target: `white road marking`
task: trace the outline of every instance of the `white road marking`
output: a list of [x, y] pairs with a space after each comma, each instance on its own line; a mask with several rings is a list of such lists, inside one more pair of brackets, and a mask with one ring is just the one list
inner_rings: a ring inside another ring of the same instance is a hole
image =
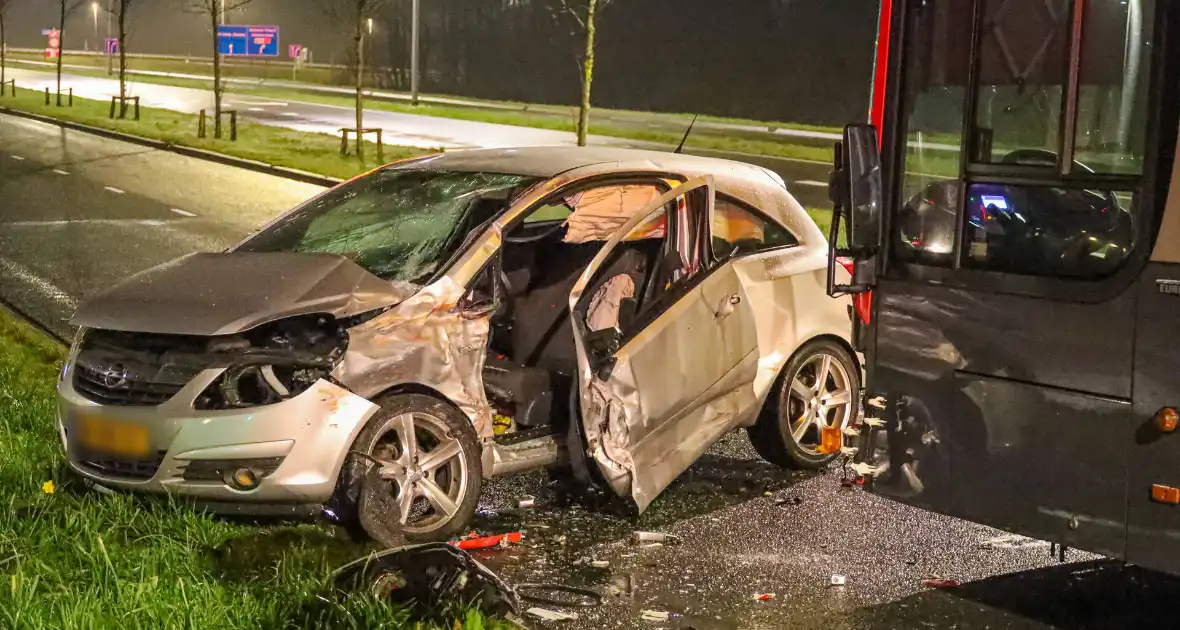
[[234, 104], [250, 106], [266, 106], [285, 107], [289, 104], [285, 102], [267, 101], [257, 101], [235, 100]]
[[184, 210], [174, 208], [170, 211], [176, 214], [187, 217], [194, 217], [197, 216], [193, 213], [188, 212]]
[[77, 224], [112, 225], [138, 225], [157, 226], [164, 225], [166, 221], [155, 219], [76, 219], [74, 220], [53, 220], [31, 221], [20, 221], [0, 223], [0, 226], [11, 227], [53, 227]]
[[247, 109], [247, 111], [252, 112], [263, 112], [266, 111], [262, 108], [254, 107], [252, 107]]
[[278, 115], [285, 117], [299, 118], [301, 115], [297, 113], [291, 112], [282, 112]]
[[799, 180], [794, 182], [794, 183], [805, 186], [820, 187], [826, 187], [830, 185], [826, 182], [822, 182], [811, 180]]
[[24, 157], [16, 155], [11, 155], [11, 158], [18, 161], [24, 161], [25, 159]]
[[105, 186], [104, 189], [110, 192], [117, 194], [125, 194], [125, 191], [121, 190], [121, 189], [109, 186]]
[[53, 171], [52, 172], [59, 175], [68, 176], [70, 173], [67, 171], [59, 169], [53, 169]]
[[33, 287], [39, 292], [70, 309], [76, 308], [77, 304], [76, 300], [52, 283], [36, 274], [24, 266], [5, 258], [0, 258], [0, 269], [4, 270], [6, 275], [20, 280]]

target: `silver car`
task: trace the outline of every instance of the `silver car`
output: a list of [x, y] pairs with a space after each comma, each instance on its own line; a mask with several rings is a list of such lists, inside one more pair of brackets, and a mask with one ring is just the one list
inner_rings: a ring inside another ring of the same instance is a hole
[[475, 511], [483, 478], [558, 464], [645, 507], [722, 435], [745, 426], [758, 453], [780, 466], [818, 467], [834, 456], [819, 448], [821, 427], [843, 428], [856, 418], [860, 369], [847, 337], [850, 304], [825, 295], [826, 239], [776, 175], [760, 167], [713, 159], [618, 149], [534, 148], [453, 152], [392, 164], [327, 191], [278, 218], [226, 253], [196, 253], [135, 275], [81, 305], [71, 322], [80, 328], [58, 385], [60, 432], [73, 468], [102, 488], [186, 496], [219, 511], [294, 512], [330, 505], [340, 514], [354, 508], [362, 489], [388, 496], [381, 518], [413, 540], [439, 540], [462, 532]]

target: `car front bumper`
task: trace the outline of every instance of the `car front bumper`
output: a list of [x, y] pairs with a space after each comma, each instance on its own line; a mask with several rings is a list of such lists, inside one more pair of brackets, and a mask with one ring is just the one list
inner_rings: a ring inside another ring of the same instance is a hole
[[[69, 362], [58, 383], [58, 429], [72, 469], [99, 486], [113, 490], [171, 495], [214, 507], [213, 511], [253, 513], [252, 505], [263, 512], [282, 506], [304, 506], [326, 502], [330, 498], [349, 448], [367, 420], [376, 412], [379, 406], [323, 379], [306, 391], [281, 403], [256, 408], [221, 411], [194, 410], [192, 402], [222, 371], [205, 370], [166, 403], [154, 407], [106, 406], [90, 401], [75, 390]], [[146, 440], [147, 450], [132, 455], [112, 453], [119, 448], [102, 450], [82, 444], [80, 421], [112, 431], [132, 432], [141, 447]], [[226, 468], [245, 463], [253, 465], [263, 462], [258, 486], [250, 490], [238, 490], [219, 478], [192, 479], [192, 470]], [[185, 471], [190, 469], [190, 479], [185, 479]]]

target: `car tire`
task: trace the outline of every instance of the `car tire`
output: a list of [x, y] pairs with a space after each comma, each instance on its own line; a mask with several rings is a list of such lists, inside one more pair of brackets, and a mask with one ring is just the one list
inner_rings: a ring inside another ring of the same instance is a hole
[[[747, 435], [755, 451], [764, 459], [783, 468], [813, 470], [822, 469], [839, 455], [818, 453], [820, 422], [829, 426], [838, 424], [843, 428], [855, 423], [858, 414], [860, 398], [859, 368], [846, 348], [837, 341], [829, 339], [816, 339], [802, 346], [785, 365], [755, 425], [747, 429]], [[822, 394], [819, 389], [818, 380], [826, 362], [828, 371]]]
[[[476, 510], [482, 486], [481, 445], [471, 421], [458, 409], [447, 402], [431, 396], [418, 394], [401, 394], [378, 400], [381, 407], [355, 439], [341, 475], [340, 489], [353, 514], [345, 520], [352, 523], [351, 532], [356, 533], [358, 501], [367, 474], [375, 470], [386, 470], [379, 478], [387, 487], [393, 502], [387, 502], [393, 513], [381, 516], [383, 529], [398, 529], [406, 541], [412, 543], [443, 542], [465, 532]], [[413, 424], [414, 442], [409, 451], [404, 447], [408, 419]], [[401, 503], [402, 493], [408, 486], [412, 493], [408, 506]], [[404, 508], [410, 516], [403, 527], [400, 510]], [[428, 470], [439, 459], [456, 450], [455, 454]]]

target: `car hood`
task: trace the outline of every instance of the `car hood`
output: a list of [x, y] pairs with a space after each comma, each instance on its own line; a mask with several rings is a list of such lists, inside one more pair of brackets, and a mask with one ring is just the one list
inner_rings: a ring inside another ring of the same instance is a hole
[[398, 303], [411, 296], [419, 288], [413, 285], [384, 281], [342, 255], [315, 253], [267, 253], [231, 252], [191, 254], [136, 274], [86, 301], [77, 309], [70, 323], [75, 326], [137, 332], [209, 336], [238, 333], [277, 319], [304, 314], [321, 313], [345, 317]]

